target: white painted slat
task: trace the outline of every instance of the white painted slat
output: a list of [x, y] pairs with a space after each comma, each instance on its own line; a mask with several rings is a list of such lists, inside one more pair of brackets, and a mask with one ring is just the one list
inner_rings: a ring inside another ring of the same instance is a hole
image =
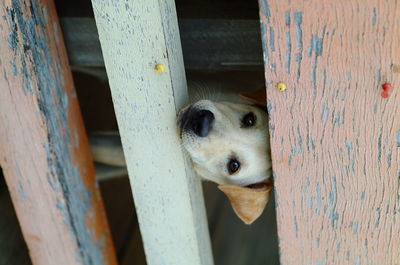
[[[134, 198], [148, 264], [153, 265], [169, 264], [174, 265], [204, 265], [213, 264], [209, 236], [201, 187], [199, 179], [195, 178], [181, 150], [175, 122], [176, 112], [188, 101], [174, 0], [148, 0], [144, 1], [132, 0], [123, 1], [107, 0], [92, 0], [96, 21], [115, 108]], [[166, 72], [159, 74], [154, 69], [156, 64], [164, 64]]]

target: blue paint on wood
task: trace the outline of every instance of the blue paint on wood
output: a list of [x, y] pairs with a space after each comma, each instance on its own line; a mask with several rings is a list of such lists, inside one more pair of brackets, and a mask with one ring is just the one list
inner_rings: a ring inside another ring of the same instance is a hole
[[285, 13], [285, 24], [286, 26], [290, 26], [290, 13], [291, 12], [287, 11]]
[[[323, 51], [323, 38], [324, 37], [320, 38], [315, 35], [312, 35], [311, 40], [311, 52], [314, 51], [316, 57], [317, 56], [321, 56]], [[309, 55], [309, 57], [311, 57], [311, 53]]]
[[18, 188], [17, 186], [18, 190], [18, 193], [20, 197], [20, 198], [25, 199], [27, 198], [22, 185], [21, 183], [18, 183]]
[[269, 41], [270, 43], [270, 48], [272, 52], [275, 51], [275, 33], [273, 28], [271, 27], [269, 27], [270, 37]]
[[358, 233], [358, 226], [359, 222], [358, 221], [354, 221], [356, 222], [353, 222], [353, 233], [356, 234]]
[[353, 148], [353, 143], [350, 141], [346, 141], [346, 143], [345, 144], [347, 149], [350, 150]]
[[316, 147], [316, 143], [314, 139], [311, 139], [311, 146], [313, 151], [315, 151]]
[[337, 199], [337, 186], [336, 177], [333, 177], [332, 180], [332, 190], [334, 195], [335, 203]]
[[378, 162], [381, 163], [382, 149], [382, 132], [381, 132], [378, 138]]
[[311, 195], [309, 195], [307, 201], [308, 208], [311, 209], [313, 205], [313, 196]]
[[[263, 47], [268, 47], [268, 40], [266, 36], [267, 32], [267, 26], [263, 23], [261, 23], [261, 38]], [[263, 58], [266, 63], [267, 61], [268, 63], [269, 57], [268, 49], [264, 48], [266, 49], [263, 49]], [[260, 2], [262, 2], [261, 0]]]
[[377, 108], [378, 108], [377, 104], [374, 104], [373, 109], [374, 114], [378, 113], [377, 112]]
[[262, 13], [266, 18], [268, 23], [270, 22], [271, 13], [270, 10], [268, 0], [261, 0], [259, 1], [260, 9]]
[[[48, 142], [45, 146], [47, 153], [47, 161], [50, 172], [46, 177], [55, 192], [62, 193], [66, 203], [61, 210], [58, 203], [53, 202], [64, 215], [66, 223], [77, 242], [78, 247], [77, 260], [79, 264], [89, 265], [94, 264], [98, 265], [105, 264], [105, 258], [102, 253], [104, 241], [93, 242], [93, 236], [89, 230], [85, 219], [91, 206], [92, 196], [86, 188], [80, 170], [72, 161], [70, 152], [71, 136], [69, 131], [68, 98], [63, 89], [62, 70], [60, 66], [56, 64], [57, 60], [52, 56], [49, 45], [49, 41], [46, 37], [46, 31], [45, 16], [42, 15], [38, 6], [38, 1], [27, 1], [11, 0], [11, 6], [6, 8], [7, 15], [10, 22], [10, 31], [8, 37], [8, 42], [10, 49], [14, 50], [21, 65], [20, 73], [24, 80], [24, 92], [36, 93], [39, 112], [47, 129], [47, 136]], [[33, 90], [33, 76], [28, 75], [28, 65], [32, 65], [35, 79], [38, 89]], [[22, 11], [28, 5], [30, 9], [31, 16], [25, 16]]]
[[351, 72], [347, 72], [347, 80], [350, 81], [351, 81], [352, 77]]
[[400, 130], [398, 130], [396, 134], [396, 141], [397, 147], [400, 147]]
[[378, 70], [377, 68], [377, 76], [378, 82], [380, 85], [382, 78], [382, 71], [380, 67]]
[[362, 193], [361, 191], [360, 198], [362, 200], [366, 199], [365, 198], [365, 191], [363, 191]]
[[375, 223], [375, 228], [378, 228], [381, 216], [381, 208], [378, 208], [377, 211], [378, 212], [378, 216]]
[[322, 103], [321, 118], [322, 121], [325, 122], [327, 121], [329, 114], [329, 110], [330, 112], [329, 108], [326, 103]]
[[392, 163], [392, 150], [390, 150], [387, 156], [387, 167], [390, 168]]
[[373, 26], [375, 26], [377, 22], [377, 9], [375, 8], [373, 8], [372, 23]]
[[318, 261], [317, 260], [316, 265], [324, 265], [324, 261], [322, 260]]
[[334, 209], [331, 209], [329, 213], [328, 217], [331, 222], [331, 226], [334, 227], [335, 221], [337, 221], [339, 217], [338, 213], [335, 212]]
[[303, 47], [302, 36], [302, 25], [301, 27], [302, 21], [302, 12], [295, 12], [294, 15], [294, 21], [296, 32], [296, 44], [298, 48], [302, 51]]
[[[322, 55], [323, 49], [323, 38], [324, 37], [320, 38], [315, 35], [311, 35], [311, 41], [310, 46], [308, 49], [308, 56], [311, 57], [313, 52], [314, 52], [314, 59], [313, 64], [311, 70], [311, 81], [313, 85], [314, 92], [314, 96], [316, 96], [317, 91], [316, 82], [316, 73], [318, 57]], [[325, 34], [325, 28], [323, 31], [323, 37]]]
[[298, 236], [298, 225], [297, 220], [295, 215], [294, 217], [294, 228], [296, 235], [297, 238]]
[[18, 75], [18, 71], [17, 67], [15, 63], [15, 59], [10, 61], [10, 65], [12, 69], [13, 74], [14, 76]]
[[303, 143], [302, 136], [300, 130], [299, 126], [298, 128], [297, 126], [298, 142], [298, 148], [297, 153], [301, 154], [303, 151]]
[[320, 214], [320, 210], [322, 202], [321, 189], [319, 182], [317, 182], [316, 185], [317, 196], [316, 201], [316, 211], [315, 209], [316, 214]]
[[291, 56], [291, 50], [292, 46], [291, 41], [290, 31], [289, 31], [287, 32], [286, 33], [286, 43], [287, 47], [286, 54], [286, 72], [289, 73], [290, 73]]

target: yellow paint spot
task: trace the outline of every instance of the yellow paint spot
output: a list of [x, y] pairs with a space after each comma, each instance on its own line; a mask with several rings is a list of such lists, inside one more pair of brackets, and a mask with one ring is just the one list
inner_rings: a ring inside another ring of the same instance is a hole
[[165, 72], [165, 66], [162, 64], [157, 64], [155, 67], [156, 72], [158, 73], [156, 74], [160, 74], [164, 72]]
[[278, 90], [283, 91], [285, 91], [287, 87], [286, 88], [286, 84], [282, 82], [278, 82], [276, 86]]

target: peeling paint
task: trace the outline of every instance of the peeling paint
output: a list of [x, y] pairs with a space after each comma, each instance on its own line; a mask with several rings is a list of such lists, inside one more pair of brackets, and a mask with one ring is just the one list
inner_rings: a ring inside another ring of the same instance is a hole
[[380, 133], [378, 139], [377, 148], [378, 146], [378, 160], [379, 164], [381, 162], [382, 150], [382, 133]]
[[10, 65], [12, 69], [13, 74], [14, 76], [18, 75], [18, 70], [15, 63], [15, 60], [11, 60], [13, 61], [10, 61]]
[[321, 192], [321, 188], [319, 182], [317, 182], [316, 185], [317, 196], [316, 201], [316, 211], [315, 209], [316, 214], [320, 214], [320, 209], [322, 202]]
[[377, 211], [378, 216], [377, 217], [375, 224], [375, 228], [378, 228], [380, 222], [381, 214], [381, 208], [378, 208]]
[[322, 121], [325, 122], [327, 121], [329, 114], [329, 110], [330, 112], [329, 108], [326, 103], [322, 103], [321, 118]]
[[298, 225], [297, 220], [295, 215], [294, 217], [294, 228], [296, 235], [297, 238], [298, 236]]
[[334, 209], [331, 209], [329, 213], [328, 217], [331, 222], [331, 226], [334, 227], [335, 221], [337, 221], [339, 217], [338, 213], [335, 212]]
[[358, 226], [359, 222], [357, 221], [355, 222], [353, 222], [353, 233], [356, 234], [358, 233]]
[[392, 150], [390, 150], [387, 156], [387, 167], [390, 168], [392, 163]]
[[311, 195], [308, 196], [307, 204], [309, 209], [312, 209], [313, 203], [313, 196]]
[[21, 183], [18, 183], [18, 192], [20, 196], [22, 199], [26, 199], [27, 198], [24, 191], [23, 187]]
[[287, 11], [285, 13], [285, 22], [286, 26], [290, 26], [290, 13], [291, 12]]
[[373, 8], [372, 23], [373, 26], [375, 26], [377, 22], [377, 11], [376, 7], [374, 8]]
[[396, 139], [397, 147], [400, 147], [400, 130], [398, 130], [396, 135]]
[[262, 12], [265, 16], [267, 20], [268, 23], [270, 23], [271, 12], [270, 11], [268, 0], [261, 0], [263, 1], [259, 1], [260, 8]]
[[270, 48], [273, 53], [275, 50], [275, 33], [273, 28], [271, 27], [269, 27], [270, 37], [269, 41], [270, 45]]
[[[46, 29], [47, 11], [40, 8], [37, 1], [31, 1], [27, 3], [17, 0], [11, 0], [11, 7], [5, 8], [10, 22], [10, 31], [7, 39], [10, 48], [17, 53], [21, 67], [20, 72], [24, 80], [24, 92], [29, 93], [36, 93], [41, 117], [47, 128], [48, 145], [46, 145], [48, 167], [51, 173], [46, 176], [51, 186], [55, 192], [60, 192], [66, 201], [65, 207], [60, 208], [58, 202], [54, 202], [65, 218], [66, 223], [77, 242], [78, 249], [76, 258], [79, 264], [105, 264], [106, 257], [102, 256], [103, 243], [101, 239], [97, 242], [93, 242], [93, 237], [85, 219], [90, 212], [92, 195], [86, 188], [79, 170], [71, 159], [70, 149], [71, 137], [69, 133], [68, 98], [64, 90], [62, 81], [55, 77], [63, 75], [61, 67], [56, 64], [57, 60], [53, 58], [45, 30]], [[28, 5], [32, 15], [28, 16], [24, 15], [24, 10]], [[39, 89], [33, 90], [33, 77]], [[34, 65], [28, 71], [27, 65]], [[15, 70], [13, 74], [19, 74]]]
[[[320, 38], [315, 35], [312, 35], [311, 38], [310, 46], [308, 49], [308, 56], [311, 57], [313, 52], [314, 52], [314, 57], [313, 64], [311, 68], [311, 81], [313, 85], [314, 91], [314, 95], [315, 97], [317, 92], [316, 81], [316, 73], [318, 57], [322, 55], [323, 49], [323, 38], [324, 37]], [[325, 34], [325, 29], [323, 32], [323, 37]]]
[[295, 12], [294, 15], [294, 23], [296, 27], [296, 44], [298, 48], [299, 48], [301, 52], [303, 48], [302, 35], [302, 25], [301, 27], [302, 21], [302, 16], [303, 12]]
[[291, 50], [292, 46], [291, 42], [290, 29], [287, 33], [286, 31], [286, 43], [287, 47], [286, 54], [286, 72], [289, 73], [290, 73], [291, 57]]

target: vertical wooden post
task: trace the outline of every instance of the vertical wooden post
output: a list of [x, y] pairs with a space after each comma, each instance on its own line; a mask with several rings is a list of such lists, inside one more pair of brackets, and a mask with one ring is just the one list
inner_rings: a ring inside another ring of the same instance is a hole
[[[277, 214], [282, 264], [400, 264], [400, 75], [398, 70], [400, 63], [400, 7], [397, 1], [362, 0], [348, 1], [307, 0], [276, 1], [260, 0], [262, 36], [264, 53], [273, 166], [274, 170]], [[388, 99], [381, 96], [383, 83], [392, 83], [393, 89]], [[276, 82], [285, 82], [288, 88], [282, 92], [275, 88]]]
[[70, 71], [53, 0], [7, 0], [0, 3], [0, 160], [24, 236], [28, 246], [33, 264], [48, 265], [76, 264], [83, 265], [108, 265], [117, 264], [104, 212], [102, 201], [95, 180], [94, 169]]
[[92, 0], [99, 35], [110, 85], [130, 178], [138, 217], [148, 264], [153, 265], [159, 264], [188, 265], [213, 264], [200, 181], [193, 176], [189, 168], [185, 166], [185, 160], [181, 150], [175, 121], [177, 112], [187, 101], [187, 95], [185, 78], [174, 0], [119, 1], [109, 0]]

